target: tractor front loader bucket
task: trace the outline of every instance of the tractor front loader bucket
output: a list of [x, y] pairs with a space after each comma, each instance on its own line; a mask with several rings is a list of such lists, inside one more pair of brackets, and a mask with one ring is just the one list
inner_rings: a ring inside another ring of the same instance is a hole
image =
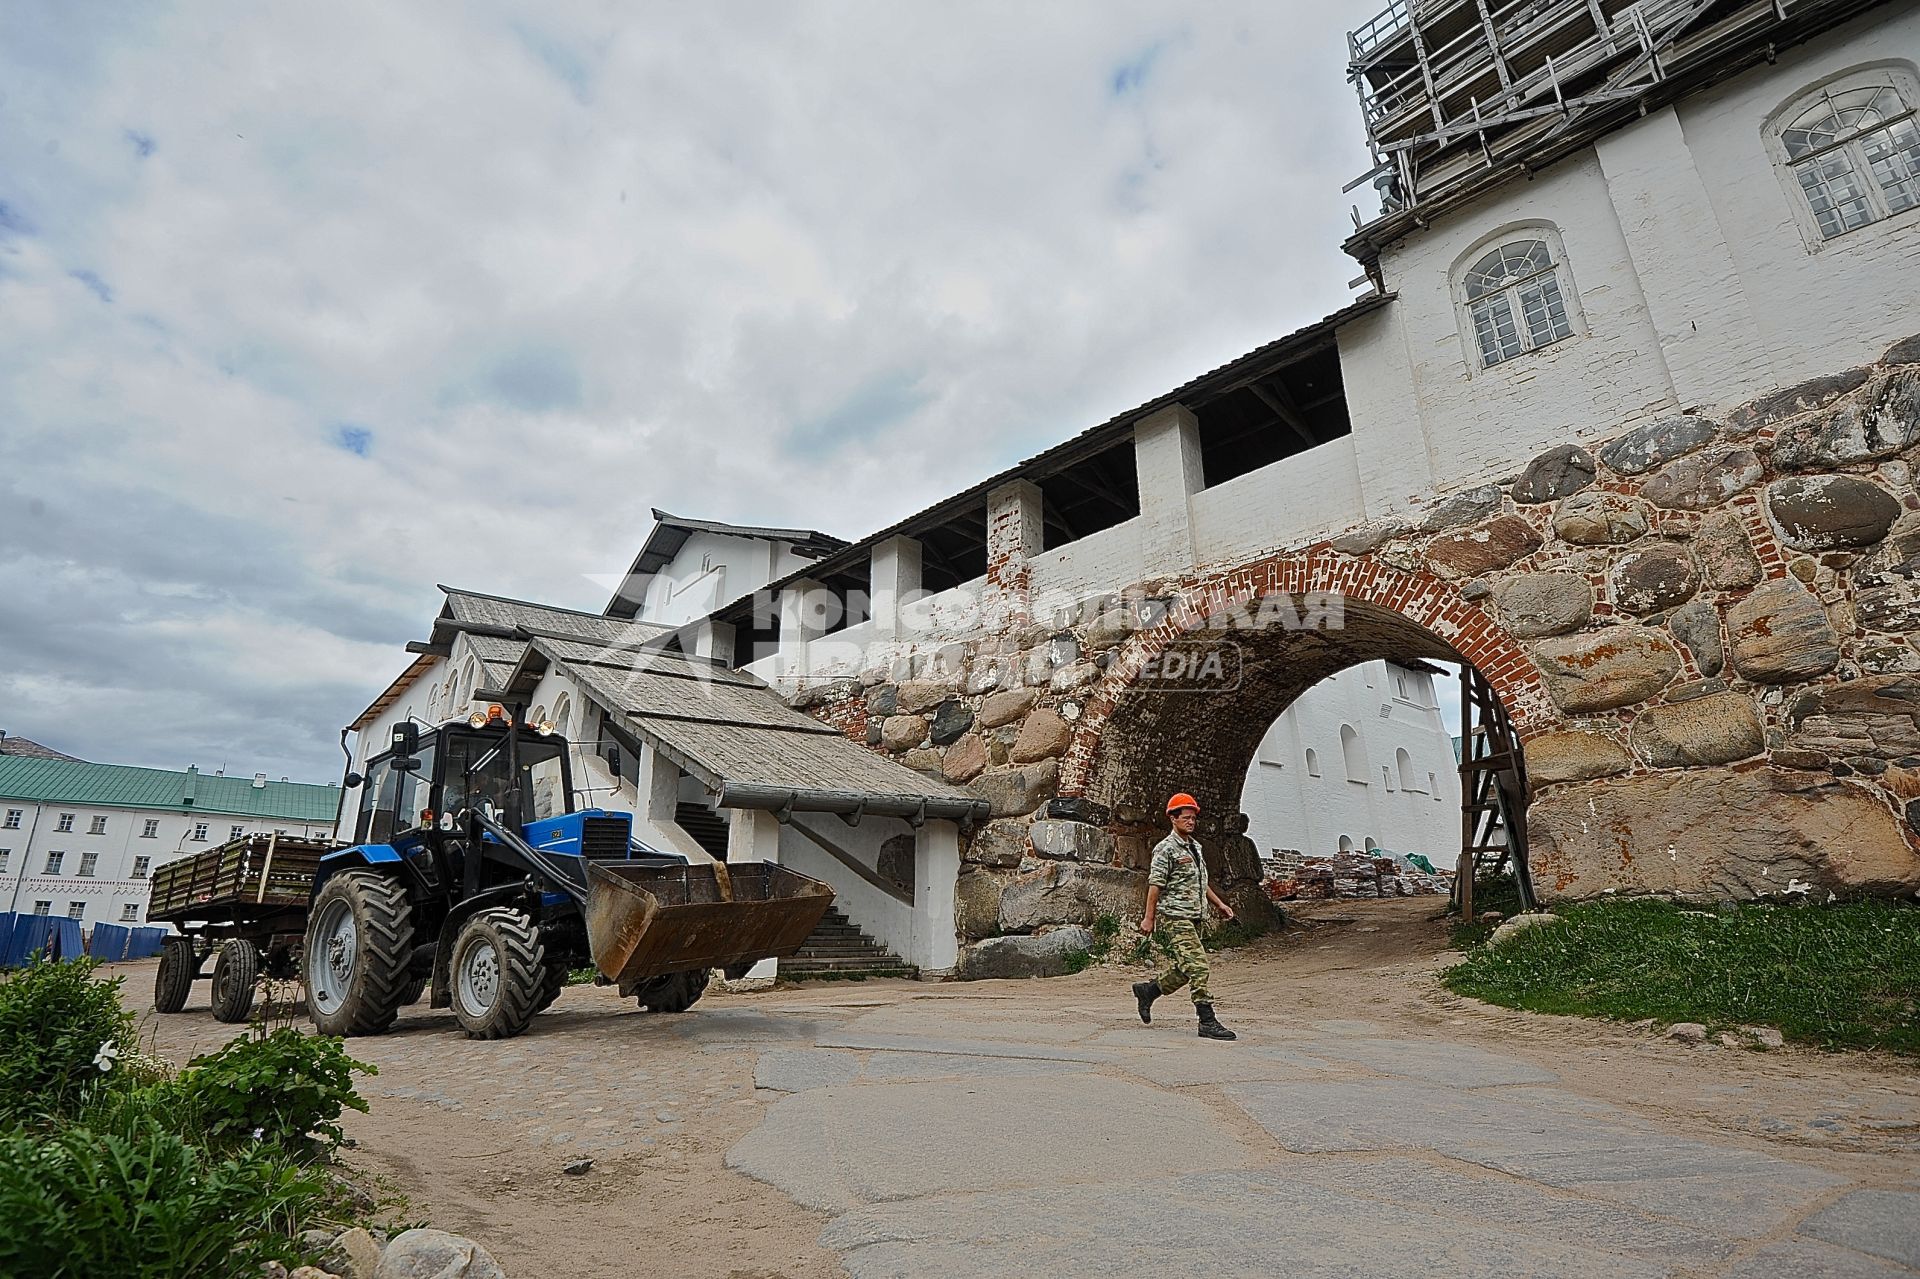
[[649, 979], [672, 972], [734, 966], [795, 954], [823, 917], [835, 897], [830, 886], [779, 865], [767, 863], [667, 867], [588, 861], [589, 888], [585, 917], [593, 961], [601, 976], [627, 994]]

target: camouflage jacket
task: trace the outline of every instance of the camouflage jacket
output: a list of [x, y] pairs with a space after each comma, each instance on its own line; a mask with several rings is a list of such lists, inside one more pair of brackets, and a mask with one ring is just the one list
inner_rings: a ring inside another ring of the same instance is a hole
[[1198, 920], [1203, 917], [1206, 902], [1207, 872], [1199, 841], [1183, 839], [1178, 833], [1172, 833], [1155, 846], [1147, 882], [1162, 889], [1156, 911], [1161, 918]]

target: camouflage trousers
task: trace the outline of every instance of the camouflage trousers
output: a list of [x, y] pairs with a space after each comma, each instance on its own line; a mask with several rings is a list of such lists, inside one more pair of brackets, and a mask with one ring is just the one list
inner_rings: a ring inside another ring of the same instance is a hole
[[1156, 982], [1163, 994], [1172, 993], [1191, 982], [1191, 997], [1195, 1003], [1210, 1003], [1209, 980], [1210, 971], [1207, 953], [1200, 939], [1198, 921], [1187, 919], [1162, 920], [1153, 933], [1153, 940], [1167, 961]]

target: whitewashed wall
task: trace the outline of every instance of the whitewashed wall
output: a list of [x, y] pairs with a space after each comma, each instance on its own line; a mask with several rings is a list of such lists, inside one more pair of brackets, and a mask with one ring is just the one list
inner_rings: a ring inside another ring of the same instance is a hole
[[[1794, 208], [1799, 196], [1769, 158], [1763, 133], [1770, 116], [1798, 93], [1852, 67], [1920, 58], [1920, 8], [1884, 7], [1799, 49], [1643, 119], [1525, 182], [1513, 182], [1388, 248], [1380, 263], [1395, 302], [1340, 331], [1341, 356], [1365, 505], [1370, 516], [1424, 504], [1431, 496], [1509, 474], [1532, 455], [1556, 444], [1609, 437], [1650, 416], [1683, 408], [1713, 411], [1795, 383], [1871, 361], [1894, 341], [1920, 331], [1920, 211], [1910, 211], [1827, 242], [1808, 237]], [[1541, 228], [1564, 252], [1562, 282], [1572, 307], [1573, 337], [1486, 369], [1477, 368], [1457, 297], [1458, 272], [1486, 248]]]
[[[1251, 819], [1248, 833], [1264, 856], [1283, 849], [1319, 856], [1335, 854], [1343, 834], [1360, 850], [1369, 838], [1391, 852], [1424, 854], [1438, 866], [1451, 866], [1458, 855], [1461, 835], [1459, 784], [1451, 739], [1441, 719], [1436, 698], [1452, 691], [1450, 683], [1436, 690], [1432, 676], [1375, 661], [1348, 668], [1311, 689], [1278, 718], [1263, 740], [1246, 775], [1240, 808]], [[1342, 725], [1356, 729], [1364, 757], [1364, 781], [1349, 780], [1341, 742]], [[1397, 749], [1408, 750], [1415, 785], [1405, 786], [1395, 764]], [[1320, 776], [1310, 776], [1305, 755], [1310, 748], [1317, 754]], [[1407, 681], [1407, 695], [1400, 694], [1394, 681], [1396, 672]]]

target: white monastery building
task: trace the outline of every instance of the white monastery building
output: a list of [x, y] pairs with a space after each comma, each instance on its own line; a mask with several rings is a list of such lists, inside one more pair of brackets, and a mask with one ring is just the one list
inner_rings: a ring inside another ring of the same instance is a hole
[[[1459, 660], [1440, 637], [1376, 618], [1303, 648], [1254, 651], [1248, 684], [1191, 715], [1141, 711], [1130, 754], [1075, 730], [1122, 639], [1108, 618], [1176, 596], [1178, 585], [1323, 548], [1395, 566], [1393, 538], [1427, 538], [1498, 512], [1521, 464], [1670, 418], [1684, 428], [1825, 377], [1843, 394], [1920, 330], [1920, 5], [1849, 0], [1438, 0], [1395, 5], [1348, 39], [1382, 206], [1346, 243], [1368, 289], [1342, 308], [857, 541], [661, 516], [611, 604], [594, 614], [452, 590], [409, 666], [355, 721], [363, 765], [404, 715], [436, 724], [504, 693], [574, 741], [576, 785], [589, 803], [634, 812], [640, 841], [691, 856], [776, 860], [831, 883], [850, 919], [924, 973], [954, 969], [964, 942], [1126, 913], [1138, 898], [1138, 861], [1168, 790], [1192, 788], [1248, 815], [1254, 848], [1321, 855], [1371, 842], [1450, 866], [1459, 847], [1460, 794], [1427, 660]], [[1587, 614], [1538, 622], [1530, 636], [1564, 635], [1599, 620]], [[1707, 475], [1688, 518], [1716, 500]]]
[[0, 900], [0, 911], [68, 917], [82, 923], [144, 924], [150, 875], [158, 866], [245, 835], [277, 833], [323, 839], [333, 828], [340, 795], [338, 786], [271, 781], [263, 774], [235, 778], [190, 767], [183, 772], [91, 763], [70, 759], [0, 755]]

